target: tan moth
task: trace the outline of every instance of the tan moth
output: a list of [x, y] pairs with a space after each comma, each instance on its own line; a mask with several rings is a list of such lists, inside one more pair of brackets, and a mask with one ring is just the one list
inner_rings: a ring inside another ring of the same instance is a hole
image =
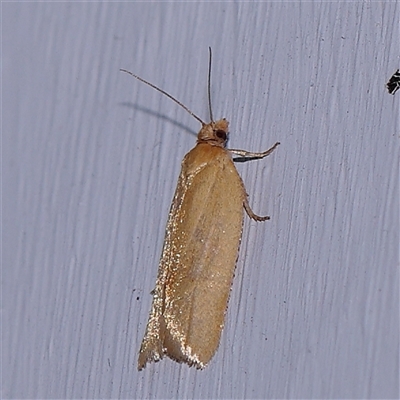
[[233, 163], [232, 154], [238, 155], [242, 161], [261, 159], [269, 155], [280, 143], [276, 143], [269, 149], [260, 153], [225, 148], [228, 134], [228, 122], [225, 118], [214, 122], [212, 114], [210, 89], [211, 67], [211, 47], [210, 50], [208, 84], [209, 109], [211, 122], [205, 123], [184, 105], [169, 94], [127, 70], [121, 70], [150, 86], [168, 97], [187, 111], [203, 125], [198, 134], [196, 146], [184, 157], [180, 174], [169, 214], [156, 285], [153, 291], [153, 301], [145, 334], [139, 351], [138, 370], [143, 369], [148, 362], [161, 360], [165, 355], [172, 359], [202, 369], [208, 364], [218, 348], [237, 260], [243, 225], [244, 211], [255, 221], [264, 221], [270, 218], [256, 215], [251, 209], [243, 182]]

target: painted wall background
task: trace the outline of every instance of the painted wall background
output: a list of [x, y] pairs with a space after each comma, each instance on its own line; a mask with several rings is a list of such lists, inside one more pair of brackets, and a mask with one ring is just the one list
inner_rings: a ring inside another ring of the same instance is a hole
[[[399, 398], [399, 94], [390, 96], [384, 84], [399, 66], [399, 4], [395, 2], [193, 3], [40, 3], [2, 3], [2, 176], [3, 180], [2, 247], [2, 398]], [[235, 280], [220, 348], [208, 368], [200, 372], [166, 359], [140, 372], [136, 371], [137, 354], [150, 307], [167, 215], [184, 154], [194, 146], [198, 123], [169, 100], [118, 70], [125, 67], [173, 94], [202, 118], [208, 119], [206, 89], [208, 45], [214, 53], [212, 91], [215, 118], [226, 117], [231, 123], [230, 147], [259, 151], [280, 140], [281, 146], [266, 160], [238, 165], [255, 212], [271, 215], [271, 221], [261, 224], [246, 220]]]

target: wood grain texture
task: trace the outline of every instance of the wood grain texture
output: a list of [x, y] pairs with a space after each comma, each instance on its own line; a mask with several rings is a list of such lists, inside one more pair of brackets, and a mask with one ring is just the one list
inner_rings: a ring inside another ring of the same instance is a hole
[[[398, 270], [399, 216], [399, 150], [398, 127], [399, 91], [392, 97], [384, 85], [399, 65], [399, 2], [233, 2], [229, 3], [119, 2], [2, 2], [3, 187], [2, 240], [2, 398], [255, 398], [399, 398], [399, 274]], [[218, 350], [209, 366], [201, 372], [167, 359], [138, 373], [137, 356], [150, 306], [167, 217], [182, 158], [192, 147], [198, 127], [191, 117], [146, 87], [134, 88], [118, 70], [126, 67], [170, 92], [201, 115], [207, 115], [207, 47], [213, 47], [213, 107], [215, 116], [230, 119], [230, 147], [258, 150], [280, 140], [279, 152], [266, 162], [237, 165], [256, 212], [268, 213], [272, 220], [262, 225], [245, 218], [242, 241], [225, 325]]]

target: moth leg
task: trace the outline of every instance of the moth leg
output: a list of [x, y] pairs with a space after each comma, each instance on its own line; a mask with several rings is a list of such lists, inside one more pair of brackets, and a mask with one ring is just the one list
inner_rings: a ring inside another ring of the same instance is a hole
[[243, 150], [232, 149], [228, 149], [228, 151], [241, 157], [234, 159], [234, 161], [241, 161], [243, 162], [254, 159], [261, 159], [271, 154], [280, 143], [281, 142], [276, 142], [272, 147], [265, 151], [259, 153], [251, 152]]
[[[258, 153], [250, 152], [244, 150], [228, 149], [230, 152], [239, 156], [238, 158], [234, 158], [233, 161], [245, 162], [254, 159], [261, 159], [271, 154], [280, 143], [281, 142], [276, 142], [272, 147], [267, 150], [263, 152]], [[271, 218], [268, 216], [260, 216], [254, 213], [251, 208], [249, 204], [247, 194], [244, 199], [243, 205], [247, 213], [250, 218], [256, 221], [265, 221]]]
[[256, 221], [265, 221], [270, 219], [270, 217], [268, 216], [259, 216], [253, 212], [249, 204], [247, 194], [246, 196], [243, 203], [245, 209], [247, 213], [250, 218]]

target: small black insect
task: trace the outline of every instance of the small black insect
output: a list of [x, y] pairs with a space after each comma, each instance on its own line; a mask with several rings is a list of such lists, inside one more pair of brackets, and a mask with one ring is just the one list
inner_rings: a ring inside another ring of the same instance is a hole
[[389, 93], [390, 94], [394, 95], [396, 92], [396, 91], [400, 89], [400, 71], [398, 68], [397, 70], [392, 76], [387, 83], [386, 86]]

